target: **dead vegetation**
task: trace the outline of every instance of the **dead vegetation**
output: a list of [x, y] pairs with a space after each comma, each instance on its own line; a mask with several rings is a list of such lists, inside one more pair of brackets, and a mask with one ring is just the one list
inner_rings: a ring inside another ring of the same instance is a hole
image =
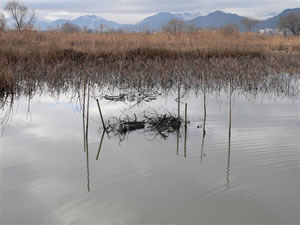
[[197, 31], [188, 34], [184, 33], [173, 35], [165, 33], [149, 34], [120, 34], [116, 33], [106, 34], [72, 33], [27, 31], [19, 32], [12, 31], [0, 33], [0, 57], [7, 60], [11, 63], [18, 61], [46, 63], [68, 61], [74, 61], [78, 63], [84, 63], [88, 60], [104, 60], [107, 62], [122, 60], [133, 60], [137, 58], [144, 59], [161, 59], [170, 58], [174, 59], [183, 58], [216, 57], [238, 57], [242, 56], [255, 57], [262, 57], [268, 54], [284, 50], [291, 53], [300, 54], [300, 40], [296, 37], [269, 36], [252, 33], [226, 32], [221, 30], [219, 31]]
[[170, 113], [166, 114], [158, 114], [157, 112], [153, 113], [145, 112], [143, 116], [136, 116], [135, 113], [133, 117], [126, 115], [125, 118], [119, 118], [113, 117], [108, 120], [105, 126], [105, 130], [110, 137], [117, 137], [122, 141], [132, 132], [141, 130], [145, 134], [149, 136], [155, 136], [153, 137], [159, 136], [165, 140], [171, 133], [179, 132], [182, 123], [182, 119], [175, 116]]

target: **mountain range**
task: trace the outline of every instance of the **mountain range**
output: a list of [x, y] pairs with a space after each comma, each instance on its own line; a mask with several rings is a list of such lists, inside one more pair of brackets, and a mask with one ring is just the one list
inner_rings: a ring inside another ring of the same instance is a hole
[[[131, 32], [148, 31], [153, 32], [161, 30], [162, 26], [166, 25], [170, 20], [175, 19], [181, 19], [192, 25], [196, 26], [198, 28], [219, 28], [229, 24], [237, 24], [242, 32], [244, 29], [241, 22], [245, 17], [236, 14], [221, 12], [223, 11], [216, 11], [201, 17], [199, 13], [194, 14], [188, 13], [179, 14], [175, 14], [168, 12], [161, 12], [154, 15], [146, 18], [139, 22], [135, 24], [121, 24], [111, 21], [107, 20], [103, 18], [92, 15], [81, 16], [73, 20], [58, 19], [50, 22], [47, 21], [37, 20], [35, 26], [41, 30], [45, 30], [49, 28], [56, 28], [66, 23], [71, 23], [76, 25], [80, 27], [87, 27], [88, 29], [95, 30], [98, 26], [102, 24], [111, 29], [117, 30], [121, 29], [126, 30]], [[295, 8], [291, 9], [287, 9], [283, 11], [277, 15], [272, 17], [265, 20], [261, 20], [256, 26], [254, 31], [267, 28], [276, 29], [280, 17], [288, 14], [294, 12], [300, 12], [300, 8]]]

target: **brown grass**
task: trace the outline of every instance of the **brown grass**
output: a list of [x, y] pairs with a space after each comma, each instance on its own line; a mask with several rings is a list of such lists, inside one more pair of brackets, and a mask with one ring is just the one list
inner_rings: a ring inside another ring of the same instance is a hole
[[54, 32], [46, 32], [44, 33], [31, 31], [21, 32], [8, 32], [0, 34], [0, 56], [12, 60], [30, 59], [35, 60], [43, 59], [44, 60], [68, 58], [75, 59], [107, 57], [111, 59], [118, 59], [142, 57], [150, 58], [157, 57], [212, 57], [229, 57], [248, 56], [259, 57], [269, 53], [279, 52], [300, 53], [300, 37], [295, 37], [269, 36], [252, 33], [244, 33], [246, 34], [234, 33], [228, 35], [221, 30], [219, 31], [200, 31], [190, 34], [170, 35], [165, 33], [149, 34], [120, 34], [116, 33], [108, 34], [100, 34], [74, 33], [70, 34]]

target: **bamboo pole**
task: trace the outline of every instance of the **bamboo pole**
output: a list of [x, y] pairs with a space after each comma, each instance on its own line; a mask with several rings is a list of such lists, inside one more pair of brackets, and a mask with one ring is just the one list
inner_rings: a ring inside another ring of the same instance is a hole
[[98, 99], [96, 99], [98, 107], [99, 112], [101, 119], [104, 131], [105, 130], [106, 132], [106, 127], [104, 121], [101, 109], [100, 104]]
[[105, 130], [103, 130], [101, 138], [99, 145], [98, 152], [96, 158], [97, 161], [99, 158], [100, 153], [102, 146], [102, 145], [104, 138]]

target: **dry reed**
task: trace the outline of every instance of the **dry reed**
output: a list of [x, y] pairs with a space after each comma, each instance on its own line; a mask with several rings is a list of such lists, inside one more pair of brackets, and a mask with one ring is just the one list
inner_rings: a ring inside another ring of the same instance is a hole
[[272, 53], [289, 53], [300, 54], [300, 37], [295, 37], [269, 36], [252, 33], [235, 33], [228, 35], [221, 31], [200, 31], [190, 34], [171, 35], [166, 33], [146, 34], [117, 34], [119, 33], [103, 34], [73, 33], [69, 34], [57, 32], [41, 32], [29, 31], [19, 32], [9, 31], [0, 34], [0, 56], [10, 60], [28, 60], [32, 61], [39, 60], [55, 60], [69, 59], [79, 61], [86, 59], [90, 59], [109, 58], [110, 60], [117, 59], [129, 59], [137, 57], [147, 58], [160, 57], [206, 57], [227, 57], [250, 56], [257, 57]]

